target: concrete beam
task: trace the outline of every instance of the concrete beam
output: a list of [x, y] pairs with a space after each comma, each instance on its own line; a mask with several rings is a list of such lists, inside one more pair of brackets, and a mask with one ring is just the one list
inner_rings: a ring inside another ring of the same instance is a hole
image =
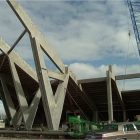
[[[65, 73], [65, 67], [61, 60], [59, 58], [55, 53], [48, 43], [46, 41], [44, 37], [43, 36], [36, 27], [28, 16], [20, 5], [16, 0], [12, 1], [13, 0], [7, 0], [7, 1], [11, 8], [17, 16], [18, 18], [29, 33], [33, 37], [37, 38], [39, 43], [40, 43], [41, 48], [44, 52], [50, 59], [60, 71], [60, 72]], [[72, 71], [70, 69], [70, 76], [73, 80], [74, 81], [78, 84], [76, 77]]]
[[133, 74], [119, 75], [115, 76], [116, 81], [117, 80], [121, 80], [128, 79], [140, 78], [140, 73], [137, 73]]
[[49, 130], [58, 130], [61, 115], [64, 102], [65, 95], [68, 82], [70, 73], [68, 68], [66, 66], [65, 71], [64, 73], [63, 71], [65, 78], [63, 83], [63, 81], [59, 82], [55, 95], [54, 97], [51, 85], [49, 78], [48, 71], [46, 71], [46, 69], [45, 62], [43, 57], [41, 44], [39, 43], [38, 38], [34, 38], [31, 34], [30, 38], [31, 40], [33, 54], [35, 62], [36, 69], [39, 81], [39, 84], [41, 92], [43, 104], [45, 110], [45, 114]]
[[27, 109], [28, 111], [28, 104], [25, 96], [24, 93], [20, 80], [18, 74], [16, 70], [15, 64], [10, 60], [9, 63], [10, 63], [11, 71], [13, 79], [14, 85], [18, 99], [18, 100], [20, 107], [22, 113], [26, 111]]
[[[18, 54], [13, 51], [9, 54], [10, 59], [19, 67], [27, 74], [33, 79], [37, 82], [38, 82], [38, 80], [36, 72], [22, 59]], [[0, 41], [0, 49], [3, 53], [7, 54], [7, 53], [10, 49], [11, 48], [7, 45], [9, 44], [6, 44], [1, 38]]]
[[[44, 64], [44, 60], [43, 60], [41, 51], [43, 50], [44, 52], [56, 66], [60, 71], [61, 72], [65, 74], [65, 66], [54, 52], [50, 46], [45, 40], [45, 39], [38, 30], [25, 12], [16, 0], [15, 1], [11, 1], [7, 0], [8, 3], [19, 19], [28, 32], [31, 37], [32, 48], [34, 56], [35, 61], [36, 63], [37, 73], [41, 90], [43, 100], [44, 104], [44, 108], [48, 106], [48, 110], [53, 110], [49, 108], [49, 106], [54, 109], [55, 103], [54, 105], [54, 100], [51, 87], [48, 79], [49, 75], [47, 71], [46, 73], [43, 69], [47, 69], [46, 68]], [[71, 71], [69, 75], [74, 82], [78, 87], [78, 83], [75, 75]], [[51, 123], [47, 125], [50, 127], [48, 128], [55, 129], [53, 122], [50, 121], [53, 121], [49, 119], [47, 123]], [[48, 112], [46, 115], [46, 116], [50, 116], [47, 118], [51, 118], [49, 117], [52, 116], [52, 112]], [[49, 93], [47, 96], [45, 92], [47, 92]], [[50, 103], [51, 101], [51, 106], [49, 105]], [[47, 80], [44, 79], [48, 78], [47, 79]], [[48, 100], [49, 99], [51, 100]]]
[[136, 90], [129, 90], [121, 91], [121, 93], [126, 94], [130, 93], [130, 94], [134, 92], [140, 92], [140, 90], [138, 89]]
[[[36, 72], [22, 59], [18, 54], [13, 51], [9, 54], [11, 60], [27, 74], [31, 77], [37, 82], [38, 82], [38, 80]], [[58, 72], [51, 70], [47, 68], [45, 70], [49, 71], [48, 72], [49, 77], [63, 81], [65, 76]], [[0, 40], [0, 50], [6, 54], [7, 54], [7, 53], [10, 49], [10, 48], [1, 38]]]
[[18, 74], [16, 70], [15, 64], [9, 59], [10, 67], [11, 67], [11, 71], [13, 79], [14, 85], [16, 92], [16, 93], [18, 100], [21, 113], [23, 117], [25, 127], [27, 130], [31, 129], [36, 113], [38, 106], [41, 96], [41, 93], [39, 88], [29, 108], [28, 103], [25, 96], [20, 80]]
[[78, 84], [91, 83], [97, 82], [101, 82], [106, 81], [106, 77], [101, 77], [103, 78], [96, 78], [88, 79], [78, 80]]
[[26, 122], [25, 123], [28, 130], [31, 129], [31, 128], [33, 124], [34, 120], [38, 107], [40, 101], [41, 95], [40, 89], [39, 88], [35, 95], [33, 99], [31, 104], [30, 105], [29, 109], [23, 113], [26, 114], [27, 114]]
[[4, 97], [5, 101], [6, 106], [7, 105], [10, 115], [14, 128], [18, 128], [21, 122], [22, 116], [21, 117], [21, 112], [19, 112], [21, 111], [17, 112], [12, 100], [11, 95], [10, 97], [10, 93], [8, 89], [4, 79], [1, 77], [0, 78], [2, 85], [4, 93], [3, 99]]
[[27, 30], [30, 33], [28, 34], [32, 34], [32, 36], [38, 38], [39, 41], [42, 48], [43, 51], [44, 49], [44, 52], [53, 62], [62, 73], [66, 72], [65, 71], [65, 67], [62, 62], [59, 58], [54, 52], [52, 48], [50, 46], [46, 41], [42, 34], [41, 34], [31, 20], [20, 5], [16, 0], [12, 1], [8, 0], [7, 1], [11, 8], [17, 16], [19, 20], [20, 20], [23, 25]]
[[46, 68], [47, 69], [43, 69], [46, 70], [48, 73], [49, 77], [55, 79], [59, 80], [64, 81], [65, 77], [65, 75], [57, 71], [54, 71], [50, 69]]
[[[131, 74], [123, 75], [119, 75], [115, 76], [116, 81], [117, 80], [121, 80], [128, 79], [140, 78], [140, 73], [135, 73], [137, 74]], [[78, 80], [78, 83], [80, 84], [84, 83], [82, 84], [86, 83], [90, 83], [99, 82], [106, 81], [106, 77], [102, 77], [100, 78], [96, 78], [86, 79]], [[113, 79], [114, 79], [114, 78], [113, 77]]]

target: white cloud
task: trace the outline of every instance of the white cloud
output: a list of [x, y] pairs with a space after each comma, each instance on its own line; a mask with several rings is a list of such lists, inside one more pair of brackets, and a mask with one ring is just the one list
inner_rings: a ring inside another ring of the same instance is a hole
[[[102, 65], [98, 67], [96, 67], [90, 64], [78, 63], [72, 63], [74, 64], [70, 64], [70, 67], [76, 75], [78, 79], [96, 78], [102, 77], [106, 76], [106, 72], [108, 69], [108, 65]], [[115, 75], [123, 75], [127, 74], [140, 73], [140, 65], [127, 65], [129, 66], [123, 65], [119, 65], [113, 64], [115, 65], [112, 65]]]
[[[45, 37], [51, 46], [58, 55], [62, 60], [67, 62], [72, 61], [94, 61], [98, 60], [109, 59], [112, 57], [117, 58], [118, 57], [125, 58], [128, 46], [128, 36], [127, 17], [126, 6], [123, 1], [82, 1], [78, 2], [62, 1], [57, 1], [53, 2], [47, 1], [35, 2], [19, 1], [29, 16]], [[1, 2], [0, 7], [0, 11], [1, 15], [0, 22], [1, 26], [0, 28], [1, 36], [8, 44], [12, 45], [18, 36], [20, 35], [23, 30], [23, 28], [19, 21], [17, 20], [15, 15], [10, 11], [12, 11], [9, 6], [6, 2]], [[22, 47], [16, 50], [22, 55], [23, 58], [28, 59], [32, 57], [29, 53], [21, 54], [21, 53], [24, 48]], [[132, 59], [136, 58], [132, 48], [134, 47], [130, 47], [129, 55]], [[133, 42], [136, 42], [133, 33], [132, 38]], [[20, 46], [25, 46], [25, 42], [24, 44]], [[132, 24], [130, 30], [132, 30]]]
[[[34, 23], [45, 37], [48, 42], [65, 64], [70, 66], [70, 67], [76, 75], [78, 79], [93, 78], [101, 77], [106, 75], [106, 70], [108, 70], [108, 65], [112, 64], [116, 75], [125, 74], [126, 65], [125, 67], [126, 61], [120, 61], [116, 63], [117, 59], [126, 59], [127, 52], [129, 47], [128, 56], [129, 60], [133, 60], [134, 63], [128, 63], [127, 69], [126, 73], [136, 73], [140, 70], [139, 66], [135, 60], [138, 55], [135, 39], [131, 22], [127, 8], [124, 1], [120, 0], [103, 0], [73, 1], [47, 1], [31, 1], [29, 2], [25, 0], [23, 1], [19, 0], [20, 3]], [[22, 32], [24, 29], [22, 25], [17, 18], [6, 1], [0, 1], [0, 37], [11, 46]], [[22, 58], [32, 65], [33, 56], [31, 50], [30, 42], [26, 33], [26, 35], [14, 50], [16, 50]], [[139, 82], [138, 78], [133, 80], [125, 80], [125, 89], [139, 89]], [[124, 82], [118, 81], [121, 89], [123, 89]], [[129, 29], [131, 33], [131, 40], [129, 41], [128, 33]], [[0, 113], [3, 112], [2, 104], [0, 104]], [[102, 64], [97, 64], [99, 60], [102, 61]], [[136, 52], [135, 54], [132, 46], [135, 47]], [[133, 42], [133, 46], [131, 42], [131, 41]], [[128, 24], [130, 25], [128, 28]]]
[[[128, 50], [128, 44], [130, 45], [128, 55], [130, 59], [135, 60], [138, 54], [138, 50], [135, 55], [131, 42], [129, 42], [128, 33], [128, 21], [130, 25], [129, 29], [131, 32], [132, 36], [131, 38], [136, 50], [137, 50], [134, 36], [130, 18], [127, 20], [128, 14], [127, 6], [124, 1], [116, 1], [112, 0], [102, 1], [87, 1], [78, 1], [80, 2], [72, 1], [57, 1], [53, 2], [49, 1], [30, 1], [30, 3], [27, 1], [19, 1], [29, 16], [45, 37], [51, 46], [65, 64], [69, 64], [72, 69], [76, 74], [78, 78], [90, 78], [94, 77], [105, 76], [109, 63], [114, 64], [114, 69], [116, 74], [124, 74], [125, 68], [125, 62], [120, 61], [119, 63], [115, 65], [115, 59], [126, 59], [126, 54]], [[24, 28], [10, 8], [8, 4], [4, 1], [0, 1], [0, 36], [11, 46], [22, 32]], [[33, 58], [31, 50], [30, 43], [27, 34], [18, 45], [15, 49], [19, 54], [23, 58], [29, 63]], [[138, 69], [136, 63], [130, 65], [127, 72], [130, 73], [135, 73]], [[97, 60], [106, 61], [106, 64], [96, 64]], [[94, 66], [90, 63], [94, 62]]]
[[79, 63], [74, 63], [70, 65], [70, 67], [77, 77], [79, 79], [85, 79], [99, 77], [105, 76], [106, 72], [106, 71], [108, 68], [108, 66], [103, 65], [99, 67], [95, 67], [89, 64]]
[[[79, 63], [74, 63], [70, 65], [70, 67], [72, 70], [76, 75], [78, 79], [88, 79], [93, 78], [106, 77], [106, 71], [108, 70], [108, 66], [106, 65], [102, 65], [98, 67], [95, 67], [89, 64]], [[115, 65], [112, 65], [114, 72], [115, 75], [123, 75], [127, 74], [140, 73], [140, 65], [128, 65], [126, 69], [126, 67], [127, 66], [122, 65], [118, 65], [114, 64]], [[139, 89], [140, 87], [140, 80], [139, 78], [137, 79], [121, 80], [117, 81], [121, 90], [126, 90]], [[126, 70], [126, 73], [125, 71]]]

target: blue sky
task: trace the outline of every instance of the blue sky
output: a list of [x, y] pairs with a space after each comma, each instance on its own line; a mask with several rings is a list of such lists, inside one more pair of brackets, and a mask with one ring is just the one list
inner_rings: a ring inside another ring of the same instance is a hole
[[[124, 0], [102, 0], [98, 1], [94, 0], [80, 1], [66, 1], [64, 0], [50, 1], [18, 1], [34, 23], [40, 31], [44, 36], [55, 52], [63, 62], [64, 64], [69, 66], [73, 71], [76, 75], [78, 79], [92, 78], [105, 76], [109, 65], [113, 65], [114, 70], [116, 75], [121, 74], [125, 74], [125, 68], [127, 63], [127, 69], [126, 73], [135, 73], [140, 72], [140, 63], [135, 39], [127, 5]], [[6, 1], [0, 1], [0, 36], [5, 42], [11, 46], [22, 32], [24, 29], [22, 25], [17, 18]], [[26, 34], [21, 41], [17, 46], [15, 50], [22, 58], [34, 68], [34, 64], [28, 34]], [[133, 80], [125, 80], [125, 89], [139, 89], [139, 82], [138, 78]], [[47, 63], [47, 67], [53, 68], [52, 63]], [[131, 38], [129, 39], [128, 33], [130, 29], [131, 34]], [[122, 82], [119, 81], [120, 89], [122, 89]], [[126, 61], [127, 54], [128, 52], [128, 58]]]

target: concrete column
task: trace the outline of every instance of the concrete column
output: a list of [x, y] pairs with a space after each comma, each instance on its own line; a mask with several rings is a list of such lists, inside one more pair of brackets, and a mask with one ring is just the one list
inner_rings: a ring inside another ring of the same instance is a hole
[[112, 97], [112, 93], [111, 80], [111, 72], [109, 71], [106, 72], [107, 77], [105, 78], [107, 78], [106, 83], [107, 81], [107, 94], [108, 108], [108, 117], [109, 121], [113, 121], [113, 108]]

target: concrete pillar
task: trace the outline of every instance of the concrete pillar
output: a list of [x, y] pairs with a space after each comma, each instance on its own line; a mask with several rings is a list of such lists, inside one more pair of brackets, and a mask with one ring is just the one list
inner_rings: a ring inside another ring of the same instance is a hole
[[[107, 71], [106, 74], [107, 78], [106, 76], [107, 80], [106, 79], [107, 84], [107, 94], [108, 108], [108, 117], [109, 121], [113, 121], [113, 108], [112, 97], [112, 93], [111, 80], [111, 73], [112, 75], [111, 71]], [[108, 68], [112, 70], [111, 66]]]

